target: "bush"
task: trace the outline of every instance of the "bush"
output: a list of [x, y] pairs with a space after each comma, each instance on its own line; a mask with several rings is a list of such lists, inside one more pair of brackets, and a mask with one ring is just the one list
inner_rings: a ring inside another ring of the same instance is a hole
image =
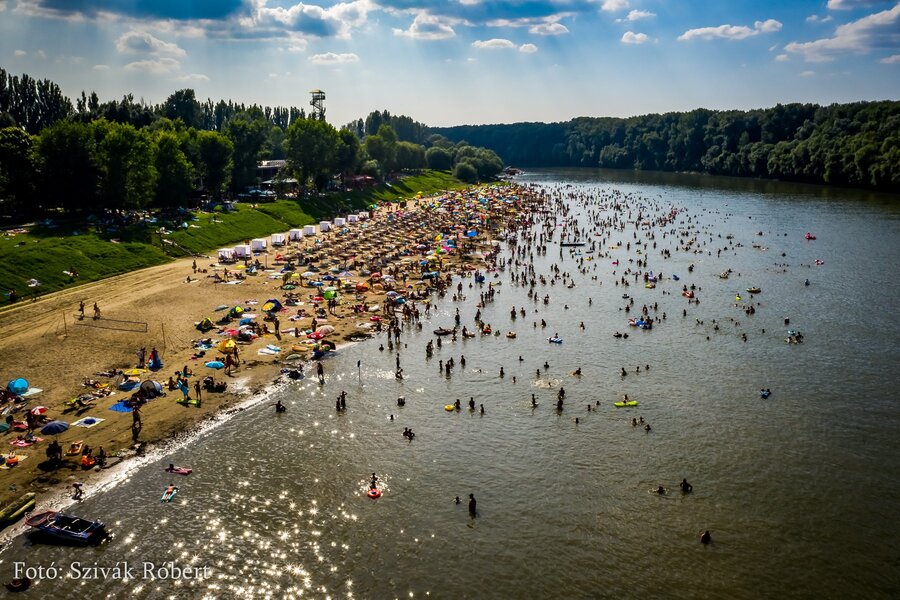
[[454, 169], [454, 177], [468, 183], [476, 183], [478, 180], [478, 173], [475, 167], [468, 162], [459, 162]]

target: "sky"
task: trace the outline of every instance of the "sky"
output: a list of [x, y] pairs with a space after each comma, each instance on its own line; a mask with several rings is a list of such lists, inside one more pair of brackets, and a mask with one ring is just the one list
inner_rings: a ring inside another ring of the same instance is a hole
[[278, 106], [308, 106], [310, 89], [324, 89], [327, 120], [338, 126], [379, 109], [406, 115], [432, 126], [530, 121], [563, 121], [580, 116], [624, 116], [694, 109], [750, 109], [791, 102], [829, 103], [862, 100], [900, 99], [900, 1], [844, 0], [365, 0], [297, 2], [293, 0], [0, 0], [0, 66], [9, 72], [54, 80], [71, 97], [94, 90], [104, 101], [130, 94], [156, 104], [178, 89], [193, 88], [199, 98]]

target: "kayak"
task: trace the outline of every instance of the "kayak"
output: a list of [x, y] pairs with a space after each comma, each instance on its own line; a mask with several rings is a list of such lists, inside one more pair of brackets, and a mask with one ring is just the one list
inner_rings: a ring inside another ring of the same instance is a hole
[[637, 406], [639, 402], [632, 400], [631, 401], [625, 402], [614, 402], [615, 407], [628, 407]]

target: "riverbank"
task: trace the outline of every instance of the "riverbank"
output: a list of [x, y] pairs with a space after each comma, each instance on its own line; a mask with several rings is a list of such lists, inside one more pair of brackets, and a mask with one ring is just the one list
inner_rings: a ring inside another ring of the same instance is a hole
[[[57, 437], [64, 450], [75, 440], [108, 454], [134, 455], [135, 450], [169, 440], [262, 391], [277, 378], [288, 354], [310, 355], [305, 334], [289, 331], [297, 326], [304, 330], [331, 324], [335, 331], [327, 336], [334, 341], [367, 336], [379, 318], [390, 318], [384, 311], [389, 286], [372, 280], [373, 269], [395, 272], [399, 291], [408, 291], [407, 284], [425, 290], [418, 276], [422, 260], [442, 276], [464, 267], [462, 252], [441, 250], [457, 234], [461, 248], [467, 238], [459, 228], [481, 209], [484, 221], [496, 220], [497, 227], [516, 214], [511, 204], [502, 201], [518, 194], [517, 188], [496, 187], [466, 194], [454, 193], [446, 202], [471, 209], [447, 211], [439, 200], [425, 199], [401, 212], [389, 207], [378, 211], [370, 223], [355, 225], [344, 233], [333, 231], [256, 256], [261, 266], [257, 275], [243, 275], [240, 266], [219, 264], [213, 259], [199, 260], [183, 259], [48, 295], [35, 302], [14, 306], [4, 314], [6, 336], [0, 341], [0, 365], [6, 378], [24, 377], [40, 391], [12, 414], [16, 421], [23, 420], [25, 412], [43, 405], [49, 417], [72, 423], [92, 416], [100, 422], [88, 428], [73, 426]], [[146, 404], [141, 411], [141, 428], [135, 440], [132, 428], [133, 414], [108, 409], [133, 393], [118, 391], [97, 400], [93, 408], [69, 409], [65, 404], [76, 396], [96, 390], [81, 383], [88, 378], [115, 391], [118, 378], [102, 377], [99, 373], [131, 369], [138, 364], [137, 350], [157, 348], [165, 365], [157, 373], [146, 373], [141, 377], [165, 384], [176, 371], [190, 370], [190, 397], [195, 398], [194, 383], [209, 374], [229, 385], [224, 393], [203, 392], [200, 407], [178, 404], [183, 392], [174, 389]], [[200, 356], [195, 342], [202, 338], [225, 339], [224, 329], [217, 327], [203, 334], [194, 325], [206, 317], [216, 322], [225, 313], [215, 308], [241, 306], [248, 314], [261, 313], [262, 304], [272, 297], [284, 302], [287, 290], [298, 294], [297, 304], [279, 313], [281, 333], [269, 332], [240, 347], [242, 361], [230, 378], [204, 364], [220, 355], [213, 349]], [[22, 459], [18, 466], [0, 472], [0, 506], [29, 490], [42, 494], [82, 480], [89, 494], [91, 472], [80, 469], [80, 457], [66, 457], [61, 467], [46, 463], [45, 450], [52, 438], [34, 432], [46, 441], [15, 451]], [[279, 273], [289, 256], [297, 256], [295, 274], [311, 267], [328, 274], [338, 262], [355, 273], [344, 281], [355, 285], [331, 314], [312, 320], [314, 289]], [[483, 230], [470, 245], [487, 250], [489, 241]], [[1, 439], [6, 451], [18, 432], [7, 432]], [[102, 318], [92, 319], [91, 305], [99, 306]], [[487, 195], [493, 200], [479, 209], [476, 202]], [[472, 269], [479, 260], [468, 255], [464, 260]], [[77, 307], [82, 300], [87, 306], [83, 319]], [[300, 309], [309, 316], [290, 321]], [[372, 310], [353, 312], [358, 304]], [[282, 290], [284, 282], [297, 288]], [[269, 354], [268, 345], [281, 348]], [[449, 236], [435, 243], [437, 235]]]

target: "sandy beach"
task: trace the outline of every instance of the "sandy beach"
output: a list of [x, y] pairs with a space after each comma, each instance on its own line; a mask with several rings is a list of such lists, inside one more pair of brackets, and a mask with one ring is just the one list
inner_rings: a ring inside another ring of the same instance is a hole
[[[274, 381], [286, 364], [283, 359], [305, 336], [265, 334], [240, 347], [241, 363], [230, 376], [205, 366], [205, 362], [220, 356], [214, 348], [197, 359], [195, 341], [203, 338], [224, 339], [219, 327], [202, 334], [194, 325], [205, 317], [215, 321], [225, 313], [213, 311], [218, 305], [241, 306], [261, 314], [261, 305], [271, 298], [283, 300], [281, 262], [276, 256], [308, 255], [321, 266], [339, 261], [354, 273], [348, 282], [370, 282], [369, 269], [392, 268], [405, 284], [419, 278], [420, 260], [435, 247], [436, 232], [457, 229], [460, 241], [466, 239], [463, 225], [450, 227], [456, 220], [471, 219], [468, 210], [432, 217], [420, 211], [437, 207], [432, 199], [424, 199], [397, 213], [397, 205], [379, 209], [368, 223], [351, 225], [343, 233], [333, 230], [253, 257], [263, 266], [255, 276], [245, 276], [240, 284], [216, 283], [215, 275], [240, 272], [234, 265], [219, 265], [216, 256], [196, 258], [197, 274], [191, 257], [44, 296], [35, 302], [14, 306], [0, 313], [5, 334], [0, 342], [0, 367], [7, 380], [22, 376], [42, 391], [16, 406], [12, 414], [17, 422], [37, 406], [47, 407], [46, 417], [72, 423], [90, 417], [103, 420], [88, 428], [74, 426], [56, 437], [65, 451], [72, 441], [82, 441], [96, 452], [102, 447], [108, 455], [128, 456], [186, 431], [211, 416], [255, 394]], [[194, 382], [210, 374], [229, 383], [225, 393], [203, 392], [201, 407], [181, 405], [182, 391], [166, 389], [166, 395], [149, 402], [141, 408], [142, 426], [135, 445], [132, 434], [132, 413], [108, 410], [111, 405], [129, 398], [133, 392], [116, 391], [115, 379], [96, 374], [131, 369], [138, 365], [137, 351], [141, 348], [158, 349], [165, 367], [140, 377], [166, 384], [170, 376], [186, 366], [195, 373], [189, 380], [192, 398]], [[49, 468], [44, 452], [53, 437], [40, 435], [38, 426], [34, 433], [45, 440], [27, 448], [14, 448], [8, 444], [23, 432], [9, 431], [2, 436], [5, 453], [15, 449], [21, 464], [1, 472], [0, 507], [31, 490], [40, 494], [80, 480], [89, 491], [91, 478], [101, 471], [81, 469], [79, 456], [65, 456], [62, 467]], [[334, 314], [317, 320], [317, 326], [332, 325], [336, 330], [327, 337], [334, 344], [369, 333], [375, 312], [353, 312], [353, 305], [380, 305], [377, 314], [382, 315], [386, 289], [370, 289], [342, 295]], [[285, 307], [279, 316], [282, 331], [293, 327], [309, 328], [312, 319], [287, 320], [301, 308], [311, 313], [317, 307], [310, 302], [315, 289], [297, 284], [298, 306]], [[109, 386], [115, 393], [100, 399], [90, 408], [66, 407], [66, 401], [92, 390], [82, 384], [86, 378]], [[462, 267], [461, 254], [453, 250], [427, 268], [446, 274]], [[455, 194], [456, 201], [474, 207], [477, 194], [470, 191], [469, 195]], [[508, 207], [492, 202], [491, 215], [514, 215]], [[490, 239], [482, 232], [470, 248], [487, 248]], [[257, 353], [271, 343], [283, 350], [273, 355]], [[101, 308], [101, 319], [92, 319], [94, 302]], [[85, 316], [80, 319], [79, 304], [85, 301]], [[472, 269], [474, 259], [468, 255], [466, 268]]]

